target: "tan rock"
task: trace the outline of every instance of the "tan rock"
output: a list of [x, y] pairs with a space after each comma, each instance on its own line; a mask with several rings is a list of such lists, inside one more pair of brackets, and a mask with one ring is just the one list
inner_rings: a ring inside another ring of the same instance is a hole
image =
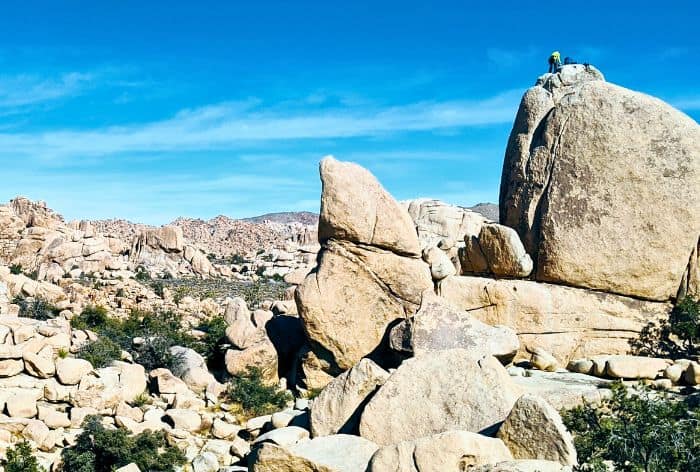
[[530, 361], [533, 367], [540, 370], [545, 371], [552, 372], [556, 371], [559, 366], [557, 359], [544, 349], [540, 347], [535, 347], [530, 349], [531, 355]]
[[320, 164], [320, 173], [323, 187], [319, 225], [319, 239], [322, 243], [330, 239], [342, 240], [374, 246], [401, 254], [420, 256], [420, 249], [413, 221], [407, 211], [398, 204], [386, 191], [371, 173], [356, 164], [338, 161], [331, 157], [325, 157]]
[[365, 408], [360, 421], [360, 435], [381, 445], [393, 444], [403, 441], [411, 440], [450, 430], [461, 430], [479, 432], [494, 429], [507, 415], [522, 391], [513, 382], [504, 367], [492, 356], [480, 358], [465, 350], [451, 349], [404, 361], [372, 398]]
[[514, 458], [501, 440], [480, 435], [476, 433], [464, 431], [450, 431], [412, 441], [408, 441], [382, 447], [372, 456], [367, 472], [443, 472], [469, 470], [475, 466], [510, 460]]
[[377, 449], [377, 445], [360, 437], [348, 435], [335, 435], [316, 438], [312, 440], [303, 441], [286, 448], [269, 443], [264, 444], [254, 452], [250, 467], [250, 472], [356, 472], [366, 470], [370, 459]]
[[505, 444], [516, 459], [534, 459], [554, 461], [566, 465], [577, 465], [577, 455], [571, 434], [567, 431], [557, 410], [539, 396], [525, 394], [518, 400], [498, 432], [498, 436]]
[[24, 352], [23, 357], [26, 371], [31, 375], [43, 379], [51, 377], [55, 374], [55, 365], [52, 357], [52, 351], [50, 348], [48, 351], [40, 352], [38, 355], [31, 352]]
[[557, 462], [538, 460], [519, 460], [515, 461], [508, 461], [499, 463], [480, 466], [474, 468], [469, 472], [572, 472], [572, 468], [569, 466], [565, 466]]
[[11, 377], [20, 374], [24, 369], [24, 361], [21, 359], [4, 359], [0, 361], [0, 377]]
[[[489, 272], [497, 276], [506, 277], [526, 277], [532, 272], [533, 266], [532, 260], [526, 251], [517, 233], [511, 228], [497, 224], [484, 224], [481, 229], [478, 239], [479, 250], [487, 262]], [[470, 260], [479, 257], [476, 255], [471, 255]]]
[[445, 300], [428, 290], [424, 295], [420, 309], [413, 317], [401, 322], [391, 330], [390, 344], [393, 349], [413, 354], [413, 356], [418, 357], [436, 350], [459, 348], [467, 350], [479, 355], [493, 355], [503, 362], [508, 362], [514, 357], [519, 348], [519, 341], [514, 330], [502, 326], [494, 327], [486, 325], [466, 312], [455, 309]]
[[55, 364], [56, 366], [56, 375], [59, 381], [60, 382], [65, 385], [77, 385], [83, 376], [92, 371], [93, 367], [89, 361], [81, 359], [71, 358], [65, 358], [63, 359], [57, 359]]
[[436, 200], [426, 199], [419, 199], [408, 202], [408, 211], [414, 222], [422, 249], [438, 245], [441, 240], [461, 241], [470, 236], [478, 236], [482, 225], [489, 220], [483, 216], [473, 211]]
[[134, 463], [131, 463], [127, 465], [122, 467], [115, 470], [115, 472], [141, 472], [140, 468]]
[[171, 409], [166, 411], [165, 419], [171, 423], [174, 428], [192, 432], [199, 431], [203, 425], [202, 417], [195, 411], [184, 409]]
[[430, 266], [431, 274], [433, 280], [441, 280], [451, 275], [456, 275], [457, 271], [455, 267], [447, 253], [438, 247], [434, 247], [423, 250], [423, 260]]
[[652, 358], [636, 356], [618, 356], [611, 356], [607, 359], [606, 374], [610, 377], [614, 378], [635, 379], [654, 379], [662, 373], [670, 364], [669, 360], [658, 358]]
[[38, 406], [38, 419], [44, 422], [50, 429], [67, 428], [71, 427], [71, 421], [67, 413], [55, 410], [54, 408], [43, 406]]
[[338, 373], [349, 368], [378, 347], [391, 322], [417, 310], [423, 291], [432, 287], [432, 282], [427, 265], [419, 259], [405, 257], [389, 252], [374, 249], [358, 248], [346, 243], [329, 242], [319, 256], [320, 260], [317, 271], [309, 275], [296, 292], [296, 300], [307, 337], [312, 341], [316, 355], [329, 363], [330, 373]]
[[250, 347], [242, 351], [231, 349], [227, 350], [225, 357], [225, 363], [228, 373], [234, 376], [244, 374], [252, 366], [259, 368], [262, 372], [264, 378], [270, 383], [276, 383], [278, 376], [278, 364], [277, 353], [273, 344], [266, 336], [261, 341]]
[[71, 428], [79, 428], [82, 424], [85, 418], [90, 415], [94, 415], [98, 414], [97, 409], [90, 407], [74, 407], [70, 409]]
[[23, 394], [15, 394], [8, 397], [5, 404], [8, 415], [13, 418], [33, 418], [38, 414], [36, 398]]
[[356, 432], [361, 412], [360, 405], [386, 381], [389, 376], [387, 372], [370, 360], [366, 358], [361, 360], [358, 364], [331, 381], [313, 402], [310, 415], [311, 431], [314, 437], [342, 433], [352, 434]]
[[523, 98], [506, 151], [500, 195], [501, 223], [516, 229], [535, 262], [536, 280], [556, 282], [664, 302], [677, 295], [680, 282], [689, 267], [689, 257], [698, 244], [700, 227], [700, 150], [700, 126], [692, 119], [659, 100], [600, 80], [568, 83], [549, 82], [529, 90]]
[[469, 311], [471, 315], [490, 325], [503, 325], [513, 328], [520, 338], [521, 350], [515, 359], [528, 359], [527, 348], [540, 347], [554, 355], [564, 366], [572, 359], [603, 354], [627, 354], [630, 350], [630, 341], [638, 339], [642, 328], [649, 322], [665, 319], [670, 310], [670, 305], [664, 303], [648, 302], [621, 296], [549, 284], [518, 280], [495, 280], [486, 278], [461, 276], [463, 277], [449, 277], [440, 282], [439, 294], [459, 309]]

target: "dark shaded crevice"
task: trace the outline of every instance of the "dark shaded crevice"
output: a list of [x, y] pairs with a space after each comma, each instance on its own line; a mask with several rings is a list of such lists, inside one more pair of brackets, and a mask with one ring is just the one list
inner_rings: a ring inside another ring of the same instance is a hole
[[542, 239], [541, 229], [543, 215], [547, 212], [549, 204], [549, 194], [553, 178], [553, 170], [557, 157], [557, 152], [567, 125], [569, 120], [569, 116], [567, 116], [562, 124], [556, 139], [550, 151], [550, 158], [547, 164], [546, 174], [547, 178], [537, 202], [533, 218], [533, 224], [530, 230], [530, 234], [532, 238], [532, 254], [530, 254], [533, 262], [533, 269], [531, 273], [531, 277], [536, 277], [541, 265], [540, 254]]

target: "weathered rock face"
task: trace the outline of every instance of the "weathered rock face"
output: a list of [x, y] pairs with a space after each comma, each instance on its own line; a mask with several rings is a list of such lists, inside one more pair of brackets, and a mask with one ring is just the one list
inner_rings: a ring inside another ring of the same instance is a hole
[[361, 411], [361, 406], [376, 389], [384, 383], [389, 376], [387, 372], [370, 360], [365, 358], [352, 368], [334, 379], [313, 402], [310, 418], [311, 433], [315, 436], [324, 436], [337, 433], [353, 434], [357, 428]]
[[369, 460], [378, 448], [376, 444], [359, 437], [343, 434], [316, 438], [312, 440], [302, 441], [292, 446], [283, 447], [268, 443], [262, 445], [258, 450], [253, 453], [249, 470], [253, 472], [356, 472], [366, 470]]
[[392, 329], [390, 337], [390, 344], [393, 349], [418, 357], [434, 351], [459, 348], [469, 351], [478, 356], [494, 356], [504, 362], [510, 361], [519, 350], [519, 341], [514, 330], [501, 326], [494, 327], [485, 324], [468, 313], [454, 308], [446, 300], [431, 293], [424, 293], [421, 307], [414, 317], [403, 321]]
[[412, 441], [408, 441], [382, 447], [373, 455], [367, 472], [454, 472], [470, 470], [474, 466], [512, 460], [512, 456], [508, 449], [501, 440], [465, 431], [450, 431]]
[[321, 211], [319, 223], [319, 241], [322, 243], [330, 239], [343, 240], [355, 243], [369, 245], [389, 250], [401, 254], [420, 256], [420, 249], [413, 224], [409, 215], [367, 170], [353, 163], [340, 162], [331, 157], [326, 157], [319, 163], [322, 183]]
[[316, 356], [326, 364], [325, 369], [335, 374], [348, 369], [379, 347], [391, 323], [415, 312], [420, 304], [422, 292], [432, 286], [429, 268], [421, 259], [418, 241], [413, 223], [404, 209], [383, 189], [372, 175], [358, 166], [326, 158], [320, 165], [323, 190], [319, 236], [323, 246], [318, 258], [318, 266], [297, 289], [295, 297], [306, 335]]
[[685, 287], [697, 287], [697, 271], [689, 261], [697, 248], [700, 229], [700, 126], [692, 119], [657, 99], [604, 82], [592, 67], [587, 72], [583, 66], [564, 66], [563, 72], [526, 91], [513, 127], [504, 162], [500, 199], [501, 223], [516, 229], [535, 263], [535, 280], [561, 283], [663, 302], [676, 296], [686, 272]]
[[513, 382], [503, 366], [492, 356], [480, 358], [462, 349], [451, 349], [404, 361], [368, 403], [361, 417], [360, 426], [360, 435], [380, 445], [386, 445], [416, 439], [450, 430], [462, 430], [474, 432], [489, 431], [503, 421], [520, 395], [520, 389]]
[[534, 395], [523, 395], [515, 404], [511, 412], [499, 430], [498, 436], [506, 445], [516, 459], [537, 459], [558, 462], [564, 465], [577, 465], [577, 454], [571, 434], [567, 431], [558, 412], [542, 398]]
[[[481, 230], [476, 241], [472, 236], [465, 245], [464, 258], [468, 263], [462, 265], [462, 273], [465, 274], [470, 272], [481, 273], [485, 272], [500, 277], [527, 277], [532, 270], [533, 266], [532, 260], [525, 250], [516, 232], [511, 228], [497, 224], [487, 224], [482, 226]], [[481, 267], [484, 260], [486, 267]]]
[[602, 354], [623, 354], [630, 351], [630, 341], [638, 338], [641, 330], [648, 322], [665, 319], [671, 307], [665, 303], [642, 301], [632, 298], [581, 289], [521, 280], [496, 280], [487, 278], [462, 276], [445, 278], [439, 285], [440, 295], [456, 307], [468, 311], [473, 316], [490, 325], [504, 325], [515, 329], [521, 342], [521, 350], [516, 358], [528, 359], [527, 348], [541, 347], [552, 354], [564, 365], [573, 358]]
[[407, 202], [408, 211], [413, 220], [417, 230], [421, 247], [423, 249], [436, 246], [440, 241], [445, 239], [458, 242], [464, 240], [465, 236], [471, 235], [478, 236], [482, 226], [489, 220], [478, 213], [436, 200], [424, 199], [418, 199]]

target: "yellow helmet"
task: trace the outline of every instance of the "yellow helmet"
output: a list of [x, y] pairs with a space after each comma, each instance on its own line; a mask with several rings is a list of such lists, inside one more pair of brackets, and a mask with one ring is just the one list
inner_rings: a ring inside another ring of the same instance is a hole
[[555, 59], [560, 59], [560, 52], [558, 51], [554, 51], [553, 53], [552, 51], [551, 57]]

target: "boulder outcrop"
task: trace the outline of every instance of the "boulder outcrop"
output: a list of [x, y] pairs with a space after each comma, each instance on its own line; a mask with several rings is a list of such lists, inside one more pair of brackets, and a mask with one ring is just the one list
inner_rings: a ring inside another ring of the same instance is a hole
[[522, 280], [500, 280], [478, 277], [447, 277], [439, 285], [439, 294], [457, 308], [468, 311], [470, 315], [490, 325], [503, 325], [513, 328], [517, 333], [521, 343], [521, 350], [516, 359], [529, 359], [527, 348], [541, 347], [555, 356], [565, 366], [569, 360], [586, 355], [609, 354], [624, 354], [630, 352], [630, 341], [637, 339], [643, 327], [649, 322], [665, 319], [670, 309], [670, 304], [638, 300], [634, 298], [551, 284]]
[[316, 356], [326, 362], [328, 371], [337, 374], [349, 368], [380, 347], [392, 323], [414, 313], [419, 307], [423, 290], [433, 287], [429, 267], [420, 259], [421, 252], [413, 223], [407, 212], [387, 193], [370, 173], [355, 164], [343, 163], [329, 157], [321, 161], [320, 170], [323, 186], [319, 238], [322, 245], [316, 270], [310, 273], [296, 292], [295, 298], [307, 337]]
[[697, 249], [700, 230], [700, 126], [692, 119], [658, 99], [605, 82], [592, 66], [564, 66], [560, 74], [547, 76], [525, 93], [512, 130], [504, 162], [500, 196], [500, 223], [516, 229], [535, 264], [534, 275], [535, 280], [588, 288], [649, 300], [666, 301], [675, 297], [679, 291], [697, 290]]
[[493, 356], [480, 357], [461, 349], [451, 349], [404, 361], [372, 398], [365, 408], [360, 421], [360, 435], [380, 445], [394, 444], [452, 430], [461, 430], [475, 432], [492, 432], [505, 419], [522, 390], [515, 385], [503, 366]]

